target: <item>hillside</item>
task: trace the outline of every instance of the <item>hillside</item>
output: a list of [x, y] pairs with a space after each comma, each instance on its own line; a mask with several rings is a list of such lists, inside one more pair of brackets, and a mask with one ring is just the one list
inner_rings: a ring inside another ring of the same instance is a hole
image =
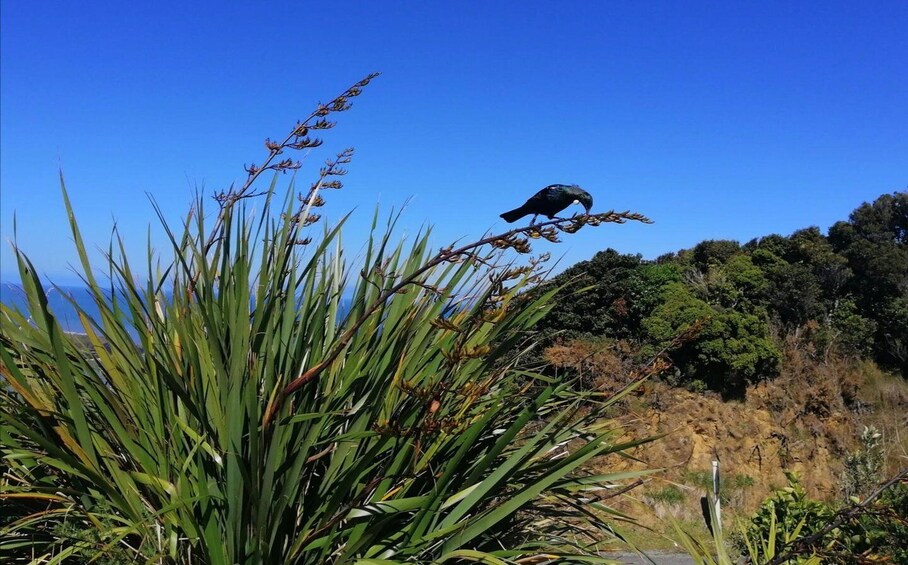
[[[607, 250], [566, 270], [551, 282], [579, 290], [567, 294], [538, 326], [546, 342], [541, 357], [557, 372], [579, 376], [580, 387], [601, 391], [615, 390], [633, 378], [635, 367], [661, 350], [672, 367], [606, 415], [627, 422], [630, 437], [667, 434], [665, 438], [637, 449], [638, 463], [627, 461], [627, 468], [667, 468], [666, 472], [631, 492], [623, 503], [656, 530], [665, 531], [667, 514], [700, 528], [699, 499], [710, 482], [711, 461], [717, 456], [721, 460], [728, 521], [749, 516], [770, 493], [786, 485], [785, 471], [799, 472], [809, 496], [831, 502], [843, 500], [842, 476], [846, 458], [861, 449], [859, 436], [867, 425], [881, 432], [886, 474], [905, 466], [908, 453], [908, 200], [908, 192], [886, 195], [855, 210], [847, 221], [838, 222], [825, 234], [813, 226], [787, 236], [771, 235], [742, 244], [734, 241], [708, 241], [652, 261]], [[659, 546], [657, 538], [644, 543]]]

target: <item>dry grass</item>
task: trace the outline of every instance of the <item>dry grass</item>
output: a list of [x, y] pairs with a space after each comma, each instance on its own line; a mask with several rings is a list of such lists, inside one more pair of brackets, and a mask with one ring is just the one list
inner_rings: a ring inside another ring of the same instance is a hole
[[860, 387], [857, 396], [862, 410], [866, 407], [866, 412], [860, 419], [867, 425], [874, 425], [883, 435], [883, 443], [886, 456], [886, 476], [894, 474], [898, 470], [908, 466], [908, 380], [883, 372], [873, 362], [861, 362], [861, 370], [866, 378]]
[[[718, 395], [695, 393], [656, 382], [647, 383], [646, 390], [622, 403], [620, 417], [630, 436], [668, 434], [665, 438], [634, 450], [635, 459], [624, 462], [627, 469], [663, 467], [665, 471], [623, 497], [619, 508], [635, 516], [650, 529], [631, 532], [634, 542], [649, 549], [669, 549], [673, 535], [668, 517], [679, 521], [696, 535], [703, 522], [698, 499], [705, 494], [711, 462], [717, 453], [722, 463], [724, 500], [723, 517], [727, 527], [750, 515], [769, 494], [787, 484], [783, 470], [799, 471], [810, 497], [831, 501], [841, 499], [839, 484], [845, 455], [858, 448], [857, 438], [865, 425], [873, 425], [884, 434], [888, 475], [908, 463], [908, 381], [881, 371], [873, 362], [844, 357], [830, 351], [816, 352], [803, 333], [794, 332], [779, 343], [784, 355], [781, 375], [749, 388], [744, 402], [724, 402]], [[635, 353], [628, 343], [601, 340], [559, 344], [546, 350], [546, 359], [555, 366], [581, 374], [587, 387], [606, 390], [627, 380]]]
[[637, 353], [633, 345], [626, 341], [620, 340], [602, 339], [598, 340], [577, 340], [564, 343], [557, 343], [547, 348], [543, 353], [545, 361], [557, 369], [569, 371], [580, 377], [580, 385], [586, 389], [612, 393], [616, 392], [633, 379], [635, 375], [633, 373], [639, 366]]

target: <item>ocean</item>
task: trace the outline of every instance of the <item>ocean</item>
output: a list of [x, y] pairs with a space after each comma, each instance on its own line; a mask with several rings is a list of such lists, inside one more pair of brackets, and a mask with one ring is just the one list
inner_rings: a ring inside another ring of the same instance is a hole
[[[85, 333], [73, 302], [86, 312], [91, 318], [98, 320], [100, 316], [100, 311], [96, 304], [92, 295], [86, 287], [74, 286], [52, 286], [46, 289], [49, 308], [61, 325], [64, 331], [74, 333]], [[28, 312], [28, 305], [22, 286], [4, 282], [0, 287], [0, 302], [26, 313]], [[338, 314], [338, 319], [342, 319], [349, 311], [352, 301], [348, 298], [342, 298]]]
[[[60, 323], [64, 331], [78, 333], [84, 332], [75, 307], [67, 298], [71, 299], [93, 319], [98, 319], [100, 312], [90, 292], [85, 287], [69, 286], [52, 286], [45, 289], [47, 293], [48, 307]], [[9, 283], [5, 283], [0, 286], [0, 302], [27, 314], [29, 310], [27, 300], [21, 286]]]

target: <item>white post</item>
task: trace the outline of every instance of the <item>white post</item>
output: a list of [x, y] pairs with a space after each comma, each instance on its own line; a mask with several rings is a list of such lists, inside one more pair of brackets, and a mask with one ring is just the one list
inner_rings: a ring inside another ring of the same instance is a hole
[[720, 488], [720, 483], [719, 460], [712, 460], [712, 467], [713, 488], [714, 502], [714, 509], [716, 521], [717, 523], [713, 526], [716, 528], [716, 532], [721, 532], [722, 527], [721, 518], [721, 505], [719, 496]]

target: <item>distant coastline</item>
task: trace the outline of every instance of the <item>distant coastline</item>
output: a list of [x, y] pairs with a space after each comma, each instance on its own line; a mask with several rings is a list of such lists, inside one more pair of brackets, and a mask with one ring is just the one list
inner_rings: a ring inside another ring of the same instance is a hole
[[[45, 287], [49, 308], [66, 333], [86, 335], [75, 304], [80, 308], [91, 318], [97, 321], [100, 317], [100, 311], [90, 291], [84, 286], [49, 285]], [[0, 287], [0, 302], [27, 315], [31, 316], [23, 288], [19, 283], [3, 283]]]

